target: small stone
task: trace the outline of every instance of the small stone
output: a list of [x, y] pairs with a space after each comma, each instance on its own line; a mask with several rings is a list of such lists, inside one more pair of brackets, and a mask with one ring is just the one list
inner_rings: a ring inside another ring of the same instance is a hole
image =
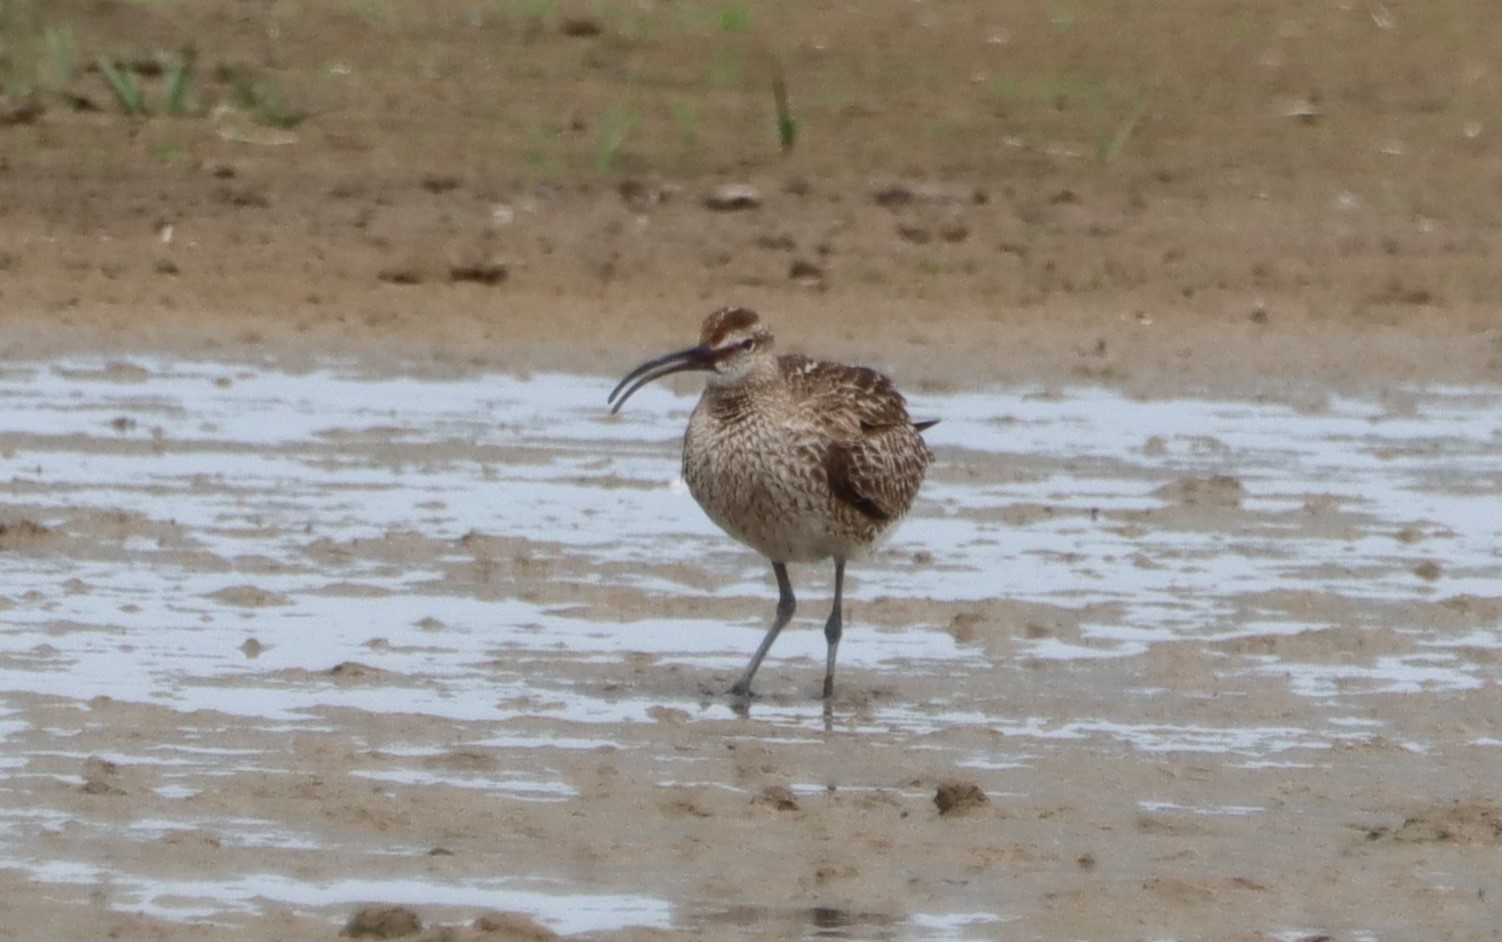
[[586, 38], [598, 36], [602, 33], [602, 28], [596, 19], [585, 16], [572, 16], [564, 19], [560, 25], [560, 30], [564, 36], [576, 38]]
[[46, 110], [40, 100], [33, 96], [29, 95], [15, 100], [5, 97], [0, 97], [0, 125], [15, 125], [30, 124], [41, 118]]
[[777, 251], [793, 251], [798, 246], [792, 236], [783, 233], [777, 234], [767, 234], [759, 235], [753, 240], [753, 244], [762, 249]]
[[442, 194], [457, 189], [460, 185], [460, 181], [456, 176], [445, 174], [429, 174], [421, 178], [420, 184], [424, 190], [434, 194]]
[[262, 191], [252, 186], [234, 186], [224, 185], [216, 189], [214, 194], [216, 199], [222, 203], [236, 208], [266, 208], [270, 206], [270, 198]]
[[1305, 98], [1285, 102], [1281, 107], [1281, 112], [1283, 116], [1294, 119], [1306, 124], [1312, 124], [1318, 121], [1322, 116], [1322, 111], [1316, 102], [1311, 99]]
[[400, 265], [383, 268], [377, 272], [377, 279], [382, 282], [398, 285], [420, 285], [424, 280], [422, 272], [414, 265]]
[[617, 193], [625, 204], [634, 211], [641, 211], [656, 202], [656, 195], [653, 189], [644, 182], [637, 179], [626, 179], [619, 182], [617, 186]]
[[956, 221], [950, 221], [940, 226], [938, 230], [939, 237], [946, 242], [955, 243], [963, 242], [968, 238], [969, 230], [963, 223]]
[[499, 262], [490, 261], [455, 265], [450, 268], [449, 275], [452, 282], [470, 282], [490, 286], [502, 284], [509, 278], [509, 270], [507, 266]]
[[825, 270], [820, 266], [805, 259], [795, 259], [791, 264], [789, 270], [789, 279], [804, 287], [824, 287]]
[[747, 184], [725, 184], [715, 188], [704, 199], [704, 204], [707, 208], [717, 211], [741, 211], [760, 207], [763, 201], [759, 190]]
[[988, 202], [989, 198], [985, 191], [966, 185], [933, 183], [911, 183], [897, 182], [883, 185], [875, 190], [873, 197], [877, 204], [889, 208], [901, 207], [917, 203], [937, 205], [982, 204]]

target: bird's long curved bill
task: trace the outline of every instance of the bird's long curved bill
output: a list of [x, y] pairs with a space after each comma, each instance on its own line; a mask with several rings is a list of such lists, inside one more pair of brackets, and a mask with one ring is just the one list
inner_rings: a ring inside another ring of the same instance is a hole
[[611, 406], [611, 414], [616, 413], [629, 398], [642, 387], [656, 380], [674, 373], [686, 371], [705, 371], [714, 369], [715, 358], [714, 351], [707, 346], [702, 345], [670, 353], [644, 363], [633, 370], [616, 386], [607, 399]]

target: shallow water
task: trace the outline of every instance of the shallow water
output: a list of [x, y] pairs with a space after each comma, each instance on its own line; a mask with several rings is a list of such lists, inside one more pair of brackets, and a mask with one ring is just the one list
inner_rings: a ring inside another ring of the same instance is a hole
[[[629, 924], [667, 927], [695, 919], [694, 900], [627, 893], [577, 894], [522, 873], [465, 883], [401, 872], [313, 884], [259, 871], [174, 879], [120, 865], [39, 855], [30, 837], [65, 825], [61, 810], [23, 805], [37, 780], [84, 783], [57, 770], [95, 756], [121, 766], [151, 766], [170, 816], [131, 823], [125, 841], [146, 842], [174, 829], [225, 824], [192, 806], [211, 779], [285, 763], [271, 748], [218, 746], [185, 724], [181, 744], [124, 743], [111, 755], [48, 741], [27, 717], [27, 695], [82, 706], [99, 697], [217, 715], [266, 734], [342, 733], [378, 747], [390, 766], [353, 773], [372, 783], [490, 790], [517, 802], [568, 802], [578, 787], [549, 773], [552, 753], [623, 745], [619, 724], [656, 724], [665, 705], [698, 720], [732, 718], [731, 705], [703, 690], [738, 670], [759, 638], [774, 597], [763, 562], [714, 531], [676, 478], [678, 439], [692, 399], [646, 389], [619, 418], [606, 415], [607, 380], [555, 375], [424, 380], [371, 377], [341, 366], [296, 376], [210, 363], [77, 361], [11, 365], [0, 377], [0, 446], [8, 468], [6, 521], [32, 520], [46, 531], [16, 538], [4, 556], [10, 588], [0, 603], [0, 849], [42, 883], [109, 882], [117, 908], [215, 922], [273, 904], [333, 915], [359, 899], [519, 909], [566, 933]], [[1464, 614], [1494, 597], [1502, 558], [1502, 391], [1410, 388], [1379, 402], [1335, 397], [1314, 410], [1273, 403], [1127, 399], [1103, 389], [1083, 388], [914, 397], [914, 412], [944, 420], [927, 435], [939, 459], [916, 509], [887, 550], [852, 571], [850, 631], [840, 653], [845, 688], [879, 693], [852, 711], [833, 710], [840, 729], [917, 739], [952, 728], [1000, 732], [1007, 750], [957, 748], [955, 767], [992, 770], [1027, 765], [1037, 751], [1090, 743], [1147, 753], [1221, 754], [1251, 767], [1319, 762], [1333, 744], [1388, 730], [1363, 697], [1470, 690], [1502, 679], [1502, 625]], [[1144, 676], [1142, 660], [1182, 643], [1214, 646], [1213, 672], [1232, 681], [1257, 678], [1319, 705], [1312, 722], [1201, 723], [1151, 715], [1162, 684]], [[818, 624], [829, 581], [821, 566], [794, 571], [804, 609], [767, 661], [750, 737], [787, 742], [817, 735], [832, 722], [808, 698], [824, 655]], [[469, 748], [537, 752], [528, 769], [441, 769], [425, 765], [441, 748], [349, 730], [348, 713], [441, 718], [483, 730]], [[1052, 716], [996, 689], [998, 672], [1039, 664], [1073, 665], [1135, 707], [1113, 716]], [[911, 913], [895, 933], [962, 938], [1007, 914]], [[250, 845], [296, 851], [325, 839], [249, 818], [230, 828]], [[610, 673], [631, 658], [679, 669], [677, 692]], [[119, 823], [104, 817], [67, 823], [119, 841]], [[1188, 808], [1195, 815], [1253, 815], [1257, 806]], [[971, 615], [992, 627], [979, 640], [954, 627]], [[1029, 611], [1046, 624], [1035, 630], [1012, 622]], [[699, 781], [691, 760], [676, 784]], [[1313, 649], [1279, 643], [1329, 637]], [[904, 695], [922, 683], [939, 696]]]

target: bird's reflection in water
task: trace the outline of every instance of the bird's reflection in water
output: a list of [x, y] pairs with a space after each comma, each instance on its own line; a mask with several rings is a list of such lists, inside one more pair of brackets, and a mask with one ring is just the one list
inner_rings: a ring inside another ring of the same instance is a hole
[[[758, 697], [731, 697], [725, 703], [739, 719], [748, 720], [753, 718], [753, 711], [759, 706], [763, 705]], [[820, 699], [820, 706], [823, 729], [826, 733], [834, 733], [836, 713], [834, 702], [830, 699]], [[789, 706], [785, 703], [765, 704], [769, 711], [774, 704], [779, 710], [784, 710]]]

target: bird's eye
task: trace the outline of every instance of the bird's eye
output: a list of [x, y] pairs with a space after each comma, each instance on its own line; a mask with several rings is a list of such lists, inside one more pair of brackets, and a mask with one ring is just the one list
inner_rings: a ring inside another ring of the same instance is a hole
[[747, 338], [738, 345], [741, 349], [750, 350], [754, 348], [756, 342], [755, 338]]

